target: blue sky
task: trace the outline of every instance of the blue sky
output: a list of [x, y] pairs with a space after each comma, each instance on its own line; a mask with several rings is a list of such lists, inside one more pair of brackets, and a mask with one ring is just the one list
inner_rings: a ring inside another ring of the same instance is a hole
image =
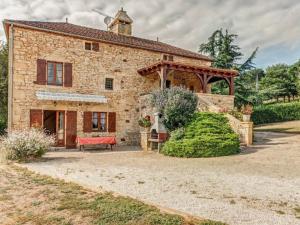
[[[48, 21], [64, 21], [67, 16], [70, 23], [88, 26], [101, 29], [106, 29], [102, 16], [92, 11], [92, 9], [98, 9], [108, 14], [113, 16], [122, 5], [134, 21], [133, 28], [133, 35], [154, 40], [158, 37], [161, 41], [197, 52], [199, 44], [207, 41], [207, 39], [213, 31], [219, 28], [229, 29], [229, 31], [239, 35], [237, 42], [246, 56], [250, 54], [258, 45], [259, 51], [255, 62], [258, 67], [265, 67], [269, 65], [281, 62], [290, 64], [300, 59], [300, 0], [294, 0], [217, 0], [121, 0], [50, 0], [46, 1], [42, 0], [1, 0], [0, 5], [0, 19], [18, 19]], [[0, 34], [0, 39], [5, 40], [3, 28], [1, 25]]]

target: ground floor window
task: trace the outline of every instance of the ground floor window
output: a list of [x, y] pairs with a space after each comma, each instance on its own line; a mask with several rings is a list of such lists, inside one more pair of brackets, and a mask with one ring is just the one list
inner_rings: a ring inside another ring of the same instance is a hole
[[92, 117], [92, 127], [93, 131], [95, 131], [106, 132], [107, 130], [107, 113], [105, 112], [93, 112]]

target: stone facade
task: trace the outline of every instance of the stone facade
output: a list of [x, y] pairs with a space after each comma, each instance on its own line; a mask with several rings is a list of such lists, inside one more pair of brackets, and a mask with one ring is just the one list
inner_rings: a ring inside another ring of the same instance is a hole
[[[137, 144], [140, 138], [139, 131], [138, 120], [140, 116], [140, 109], [138, 104], [139, 96], [144, 93], [148, 93], [152, 90], [159, 88], [159, 78], [157, 74], [153, 74], [153, 76], [142, 77], [137, 72], [138, 69], [160, 61], [163, 53], [152, 51], [99, 42], [99, 52], [85, 50], [85, 44], [86, 40], [69, 36], [65, 36], [47, 32], [23, 28], [17, 26], [13, 28], [13, 48], [10, 52], [13, 56], [13, 70], [12, 91], [10, 104], [11, 112], [8, 125], [10, 129], [17, 129], [28, 128], [30, 125], [30, 109], [55, 110], [64, 110], [77, 111], [77, 135], [82, 136], [105, 135], [116, 135], [118, 144]], [[73, 67], [73, 82], [72, 87], [67, 87], [35, 84], [37, 77], [37, 59], [67, 63], [72, 63]], [[116, 133], [83, 133], [83, 111], [106, 112], [116, 112]], [[80, 103], [45, 101], [37, 100], [35, 93], [43, 90], [48, 91], [87, 94], [103, 95], [108, 99], [108, 103], [99, 104], [91, 103]], [[186, 57], [174, 56], [174, 61], [194, 65], [202, 65], [209, 66], [211, 62]], [[114, 90], [105, 90], [105, 78], [114, 78]], [[189, 87], [191, 82], [196, 90], [200, 89], [199, 84], [193, 76], [187, 79], [187, 87]], [[172, 79], [179, 75], [174, 74]]]

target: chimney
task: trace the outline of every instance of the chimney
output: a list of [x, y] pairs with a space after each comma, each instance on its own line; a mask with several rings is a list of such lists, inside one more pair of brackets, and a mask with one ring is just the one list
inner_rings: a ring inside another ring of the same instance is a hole
[[132, 32], [132, 26], [133, 20], [128, 16], [126, 11], [122, 10], [124, 9], [122, 7], [117, 13], [113, 20], [109, 25], [108, 27], [109, 31], [114, 32], [114, 33], [124, 35], [131, 36]]

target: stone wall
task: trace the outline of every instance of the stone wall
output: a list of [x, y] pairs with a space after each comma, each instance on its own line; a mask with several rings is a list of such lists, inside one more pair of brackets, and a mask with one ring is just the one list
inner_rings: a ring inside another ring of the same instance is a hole
[[[129, 144], [137, 144], [139, 141], [139, 127], [137, 122], [140, 115], [138, 101], [140, 94], [159, 88], [159, 79], [157, 73], [144, 78], [138, 74], [137, 70], [143, 67], [148, 66], [158, 61], [162, 58], [162, 53], [155, 52], [105, 43], [100, 43], [100, 52], [88, 51], [84, 48], [86, 40], [60, 35], [17, 27], [14, 27], [13, 69], [13, 95], [11, 103], [13, 113], [10, 117], [11, 124], [8, 126], [13, 129], [28, 128], [30, 123], [30, 109], [58, 110], [73, 110], [78, 112], [77, 134], [80, 136], [93, 135], [98, 135], [98, 133], [87, 134], [83, 133], [83, 111], [112, 112], [116, 112], [117, 120], [116, 135], [118, 143]], [[73, 86], [70, 88], [46, 85], [39, 85], [35, 84], [37, 71], [37, 59], [43, 59], [51, 61], [66, 62], [73, 64]], [[102, 95], [108, 98], [108, 104], [96, 104], [42, 101], [37, 100], [35, 93], [39, 90], [43, 90], [55, 92], [61, 92]], [[175, 56], [174, 61], [195, 65], [204, 65], [208, 66], [211, 62]], [[114, 78], [114, 91], [105, 90], [104, 85], [105, 78]], [[109, 135], [106, 133], [101, 133], [101, 135]]]
[[223, 109], [232, 110], [233, 110], [234, 106], [234, 96], [232, 95], [225, 95], [211, 94], [197, 93], [199, 100], [199, 107], [202, 112], [201, 107], [206, 105], [205, 101], [208, 101], [219, 108]]

